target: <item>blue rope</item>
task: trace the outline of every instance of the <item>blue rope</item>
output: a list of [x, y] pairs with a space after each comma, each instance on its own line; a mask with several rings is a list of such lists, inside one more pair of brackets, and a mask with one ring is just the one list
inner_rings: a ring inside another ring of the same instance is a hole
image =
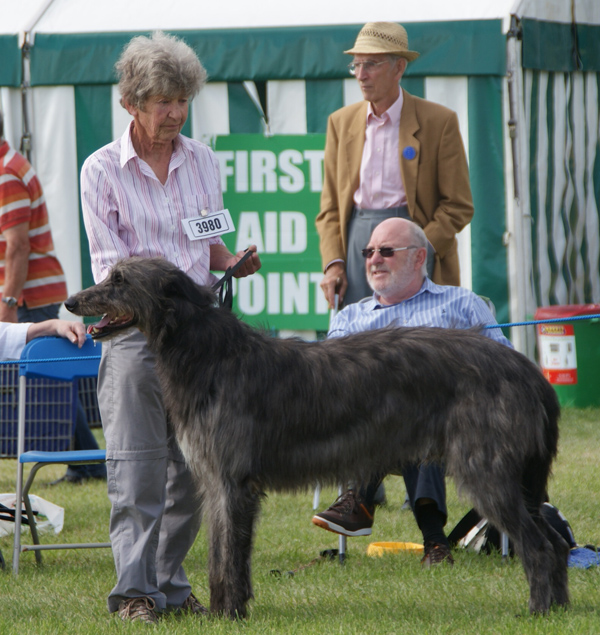
[[[540, 320], [534, 320], [519, 322], [489, 325], [484, 326], [483, 329], [504, 328], [533, 325], [547, 323], [561, 323], [571, 321], [575, 321], [596, 319], [600, 319], [600, 314], [568, 317], [555, 318]], [[23, 363], [44, 363], [67, 362], [73, 361], [96, 360], [102, 359], [100, 355], [96, 356], [52, 358], [31, 360], [14, 360], [0, 361], [0, 365]]]
[[596, 314], [592, 315], [577, 316], [569, 317], [555, 318], [540, 320], [535, 320], [511, 323], [488, 325], [484, 326], [484, 329], [511, 327], [533, 325], [548, 323], [561, 323], [571, 321], [588, 320], [600, 318], [600, 314]]

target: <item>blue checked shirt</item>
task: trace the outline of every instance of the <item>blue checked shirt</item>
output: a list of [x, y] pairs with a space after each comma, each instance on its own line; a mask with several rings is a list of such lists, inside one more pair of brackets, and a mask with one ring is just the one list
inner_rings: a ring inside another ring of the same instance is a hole
[[[340, 337], [359, 332], [392, 326], [401, 327], [421, 327], [425, 326], [463, 329], [497, 323], [486, 303], [478, 296], [469, 290], [459, 287], [438, 285], [426, 278], [419, 292], [410, 298], [397, 304], [388, 306], [379, 303], [376, 295], [349, 305], [336, 315], [331, 322], [328, 337]], [[481, 330], [482, 334], [512, 348], [512, 344], [503, 334], [500, 328]]]

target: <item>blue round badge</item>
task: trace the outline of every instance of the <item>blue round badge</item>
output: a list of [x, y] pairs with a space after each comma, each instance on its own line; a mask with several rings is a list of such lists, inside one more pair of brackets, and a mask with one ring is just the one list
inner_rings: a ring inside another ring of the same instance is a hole
[[410, 160], [414, 159], [416, 156], [416, 152], [415, 148], [411, 146], [408, 146], [403, 149], [402, 155], [405, 159]]

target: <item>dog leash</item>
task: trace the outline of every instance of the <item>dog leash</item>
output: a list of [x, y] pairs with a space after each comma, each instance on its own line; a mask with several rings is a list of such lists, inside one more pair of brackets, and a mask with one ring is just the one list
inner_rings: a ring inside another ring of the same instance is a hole
[[252, 256], [254, 252], [247, 250], [242, 258], [233, 266], [227, 268], [223, 277], [213, 285], [212, 289], [215, 293], [219, 291], [218, 298], [220, 307], [224, 307], [231, 310], [233, 301], [232, 277], [245, 262]]

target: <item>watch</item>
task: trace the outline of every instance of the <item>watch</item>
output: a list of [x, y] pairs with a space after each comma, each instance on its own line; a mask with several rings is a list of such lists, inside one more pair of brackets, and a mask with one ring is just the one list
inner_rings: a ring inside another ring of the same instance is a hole
[[9, 296], [4, 296], [6, 297], [2, 297], [1, 301], [9, 307], [9, 308], [13, 308], [17, 306], [18, 302], [17, 298]]

